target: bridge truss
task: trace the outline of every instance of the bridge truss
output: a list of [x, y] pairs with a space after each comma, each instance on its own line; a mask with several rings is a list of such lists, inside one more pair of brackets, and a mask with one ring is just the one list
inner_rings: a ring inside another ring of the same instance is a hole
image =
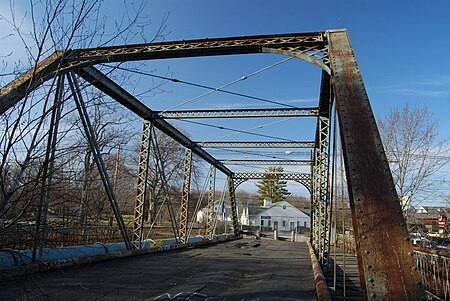
[[[245, 164], [244, 160], [240, 161], [218, 160], [204, 148], [312, 148], [311, 174], [294, 173], [276, 174], [281, 179], [296, 181], [307, 187], [311, 194], [311, 240], [320, 262], [326, 268], [330, 245], [330, 157], [331, 115], [333, 104], [337, 112], [357, 250], [359, 270], [363, 294], [367, 300], [416, 300], [421, 293], [419, 281], [407, 236], [404, 220], [381, 141], [369, 101], [347, 32], [341, 29], [318, 32], [179, 41], [57, 51], [28, 71], [0, 89], [0, 114], [5, 114], [20, 101], [30, 101], [34, 90], [47, 81], [55, 82], [59, 90], [64, 87], [66, 78], [75, 101], [106, 192], [124, 240], [129, 248], [141, 248], [144, 235], [144, 216], [148, 209], [146, 196], [148, 188], [147, 177], [150, 148], [154, 147], [155, 165], [162, 175], [166, 198], [170, 199], [170, 190], [165, 179], [164, 160], [158, 156], [158, 147], [152, 139], [151, 128], [158, 129], [182, 145], [185, 149], [183, 168], [182, 195], [180, 214], [178, 219], [173, 208], [169, 210], [172, 222], [179, 221], [172, 225], [180, 243], [186, 242], [188, 237], [189, 199], [192, 158], [195, 154], [211, 166], [208, 199], [208, 208], [213, 209], [216, 170], [227, 176], [227, 190], [232, 213], [234, 235], [239, 235], [236, 207], [235, 188], [245, 181], [264, 177], [263, 173], [235, 173], [228, 167], [232, 164]], [[298, 108], [239, 110], [209, 110], [156, 112], [145, 105], [138, 99], [95, 66], [104, 63], [227, 55], [249, 54], [266, 53], [282, 55], [304, 60], [318, 66], [322, 72], [318, 108]], [[92, 133], [91, 124], [83, 106], [79, 83], [80, 79], [114, 99], [143, 120], [144, 124], [142, 133], [132, 237], [129, 236], [95, 137]], [[315, 141], [293, 142], [194, 142], [166, 119], [210, 118], [283, 117], [281, 116], [311, 117], [316, 118]], [[213, 237], [213, 216], [208, 216], [208, 236]], [[282, 162], [265, 160], [257, 161], [253, 160], [246, 163], [262, 165]], [[40, 216], [45, 216], [46, 205], [44, 201], [39, 208]], [[45, 170], [51, 169], [51, 155], [45, 162]], [[51, 126], [57, 125], [59, 116], [55, 113]], [[46, 153], [52, 154], [52, 144], [50, 138]], [[43, 232], [39, 221], [36, 223], [37, 233]], [[54, 108], [63, 101], [56, 96]], [[39, 249], [40, 240], [36, 240], [35, 249]], [[47, 187], [51, 187], [51, 180], [47, 180]]]

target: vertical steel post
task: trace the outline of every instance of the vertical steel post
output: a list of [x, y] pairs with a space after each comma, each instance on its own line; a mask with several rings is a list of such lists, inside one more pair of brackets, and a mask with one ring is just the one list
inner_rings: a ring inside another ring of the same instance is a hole
[[327, 31], [328, 36], [334, 89], [336, 97], [336, 109], [338, 113], [341, 137], [355, 239], [357, 248], [358, 262], [363, 298], [367, 300], [421, 300], [425, 294], [420, 282], [419, 274], [416, 269], [414, 256], [405, 223], [400, 204], [375, 120], [358, 66], [346, 30]]
[[329, 189], [329, 175], [330, 129], [330, 120], [331, 108], [333, 101], [333, 92], [331, 86], [331, 78], [328, 73], [322, 71], [322, 76], [320, 92], [319, 109], [319, 115], [317, 120], [316, 135], [316, 147], [314, 151], [313, 185], [314, 183], [313, 196], [313, 218], [314, 224], [313, 244], [319, 261], [324, 268], [326, 268], [330, 246], [329, 235], [329, 224], [330, 226], [329, 211], [330, 196]]
[[192, 156], [192, 150], [189, 148], [185, 148], [184, 160], [184, 164], [182, 188], [182, 195], [180, 215], [180, 243], [187, 243], [188, 239], [188, 232], [189, 206], [190, 184], [191, 178]]
[[235, 194], [235, 190], [234, 181], [233, 177], [229, 176], [228, 177], [228, 185], [230, 201], [231, 210], [233, 227], [233, 232], [234, 236], [238, 237], [239, 235], [239, 228], [237, 214], [237, 208]]
[[326, 264], [326, 259], [328, 256], [330, 246], [329, 245], [329, 217], [328, 213], [329, 207], [329, 143], [330, 122], [328, 117], [319, 116], [319, 139], [318, 158], [319, 162], [318, 171], [318, 195], [320, 215], [320, 248], [318, 251], [320, 252], [319, 259], [322, 265]]
[[208, 239], [212, 239], [214, 227], [214, 213], [215, 191], [216, 169], [212, 164], [210, 167], [209, 187], [208, 196], [208, 204], [207, 209], [208, 207], [207, 224], [207, 231], [206, 236], [207, 234]]
[[320, 248], [321, 237], [320, 226], [320, 211], [319, 186], [320, 188], [319, 181], [320, 179], [318, 171], [319, 169], [318, 150], [314, 148], [314, 154], [312, 170], [312, 229], [312, 240], [315, 252], [316, 251], [317, 253]]
[[134, 208], [134, 218], [132, 238], [133, 248], [137, 249], [141, 249], [144, 230], [146, 212], [149, 208], [147, 193], [148, 181], [148, 173], [150, 149], [151, 144], [152, 122], [143, 119], [142, 125], [141, 138], [139, 151], [138, 172], [137, 176], [136, 193]]
[[101, 178], [110, 204], [113, 209], [118, 225], [123, 237], [126, 246], [129, 251], [132, 247], [123, 218], [114, 193], [107, 170], [103, 161], [96, 137], [85, 106], [78, 83], [74, 74], [72, 72], [68, 74], [68, 80], [77, 109], [90, 147]]

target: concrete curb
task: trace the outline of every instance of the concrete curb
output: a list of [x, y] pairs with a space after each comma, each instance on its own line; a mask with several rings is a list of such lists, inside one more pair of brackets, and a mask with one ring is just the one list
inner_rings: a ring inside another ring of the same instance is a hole
[[243, 237], [228, 237], [223, 240], [205, 241], [180, 245], [173, 245], [168, 248], [153, 248], [134, 250], [129, 250], [83, 257], [53, 261], [49, 262], [43, 262], [9, 268], [0, 270], [0, 280], [4, 281], [12, 279], [32, 275], [38, 273], [47, 272], [75, 266], [85, 265], [123, 258], [142, 255], [189, 248], [192, 247], [197, 247], [217, 244], [219, 243], [241, 239]]

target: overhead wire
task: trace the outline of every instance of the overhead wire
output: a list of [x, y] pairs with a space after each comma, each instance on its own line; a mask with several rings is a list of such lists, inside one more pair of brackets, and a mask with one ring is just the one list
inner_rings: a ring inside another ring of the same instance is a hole
[[[210, 91], [201, 94], [169, 108], [159, 113], [161, 114], [168, 111], [169, 111], [215, 92], [231, 92], [222, 89], [270, 69], [290, 60], [292, 57], [282, 60], [243, 76], [224, 85], [215, 88], [183, 81], [173, 78], [166, 77], [131, 69], [120, 67], [116, 67], [118, 69], [133, 72], [144, 75], [151, 76], [176, 82], [187, 84], [198, 87], [210, 89]], [[274, 139], [280, 139], [286, 141], [293, 142], [293, 140], [262, 134], [253, 133], [249, 132], [255, 130], [265, 127], [290, 120], [297, 117], [289, 117], [282, 120], [278, 120], [264, 125], [260, 125], [244, 130], [240, 130], [207, 124], [184, 119], [179, 119], [182, 121], [210, 127], [233, 131], [234, 133], [221, 136], [208, 140], [209, 141], [213, 141], [243, 133], [256, 136]], [[280, 102], [276, 102], [279, 105], [296, 108], [295, 106], [291, 106]], [[259, 98], [257, 99], [265, 102], [276, 103], [274, 102], [268, 100]], [[105, 64], [101, 64], [110, 68], [116, 68]], [[249, 96], [243, 94], [239, 96]], [[234, 95], [234, 92], [230, 93]]]
[[245, 130], [242, 130], [234, 129], [226, 127], [213, 125], [205, 123], [188, 120], [180, 119], [181, 121], [199, 125], [226, 130], [233, 131], [233, 132], [247, 134], [261, 137], [274, 139], [283, 140], [289, 142], [295, 142], [295, 141], [290, 139], [282, 138], [275, 136], [268, 135], [255, 133], [249, 132]]
[[[243, 131], [248, 132], [259, 129], [279, 123], [281, 123], [298, 117], [288, 117], [281, 120], [279, 120], [265, 124], [259, 125], [255, 127], [249, 128], [241, 131]], [[213, 141], [229, 137], [239, 134], [240, 133], [231, 133], [226, 135], [220, 136], [212, 139], [206, 140], [209, 141]], [[279, 137], [276, 139], [285, 139]], [[291, 140], [286, 140], [289, 141], [293, 141]], [[207, 142], [206, 141], [202, 141], [205, 142]]]
[[[109, 68], [131, 72], [138, 74], [152, 77], [167, 80], [175, 83], [179, 83], [196, 87], [211, 90], [206, 93], [195, 97], [191, 101], [215, 92], [220, 92], [241, 97], [247, 98], [264, 102], [278, 105], [295, 109], [300, 109], [299, 107], [276, 101], [254, 96], [227, 90], [223, 89], [224, 88], [262, 72], [268, 69], [272, 68], [289, 60], [294, 58], [290, 57], [266, 67], [256, 71], [246, 76], [242, 76], [241, 78], [219, 87], [213, 87], [201, 84], [191, 82], [175, 78], [164, 76], [159, 75], [130, 68], [126, 68], [117, 66], [112, 66], [105, 64], [99, 64]], [[166, 112], [174, 108], [173, 107], [160, 112], [162, 113]]]

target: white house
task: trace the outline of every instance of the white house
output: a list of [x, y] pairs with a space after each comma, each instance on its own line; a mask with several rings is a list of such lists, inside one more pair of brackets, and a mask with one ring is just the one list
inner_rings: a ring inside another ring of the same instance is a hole
[[265, 206], [259, 207], [248, 207], [244, 208], [240, 217], [240, 221], [242, 225], [257, 226], [274, 230], [289, 231], [294, 230], [298, 230], [302, 228], [310, 228], [310, 217], [305, 213], [292, 205], [286, 201], [283, 201], [273, 204], [269, 200], [265, 201]]
[[[219, 221], [228, 221], [228, 222], [232, 221], [231, 207], [229, 203], [228, 202], [222, 203], [222, 201], [217, 199], [214, 203], [214, 207], [213, 211], [217, 217]], [[197, 212], [196, 217], [196, 221], [200, 223], [201, 222], [206, 222], [208, 217], [208, 213], [209, 211], [207, 207], [204, 207]], [[236, 204], [237, 210], [237, 212], [240, 212], [240, 204]]]

